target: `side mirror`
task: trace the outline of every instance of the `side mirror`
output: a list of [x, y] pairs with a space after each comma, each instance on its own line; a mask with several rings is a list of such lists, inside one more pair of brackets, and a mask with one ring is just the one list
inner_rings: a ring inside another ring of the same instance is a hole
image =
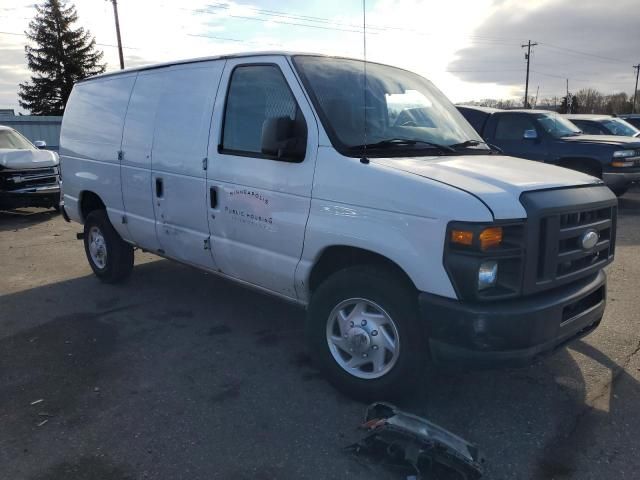
[[306, 142], [307, 138], [306, 125], [302, 119], [293, 120], [287, 116], [281, 117], [269, 118], [265, 120], [262, 127], [261, 144], [261, 153], [288, 161], [298, 162], [303, 160], [306, 152]]
[[523, 138], [526, 139], [537, 139], [538, 137], [537, 131], [534, 129], [528, 129], [524, 131]]
[[43, 149], [47, 146], [45, 141], [41, 140], [37, 140], [34, 142], [34, 146], [39, 149]]

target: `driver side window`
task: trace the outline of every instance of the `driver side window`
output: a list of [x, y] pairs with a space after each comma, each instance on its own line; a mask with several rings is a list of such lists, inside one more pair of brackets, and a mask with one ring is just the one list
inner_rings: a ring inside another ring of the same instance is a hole
[[263, 154], [262, 149], [262, 141], [263, 127], [267, 120], [278, 118], [288, 118], [292, 121], [301, 116], [297, 103], [283, 75], [276, 65], [246, 65], [236, 67], [232, 74], [228, 89], [224, 117], [222, 141], [220, 151], [227, 153], [263, 158], [272, 158]]
[[507, 140], [511, 141], [518, 140], [522, 140], [526, 130], [537, 130], [532, 120], [523, 115], [508, 115], [501, 115], [498, 120], [496, 127], [495, 138], [497, 140]]

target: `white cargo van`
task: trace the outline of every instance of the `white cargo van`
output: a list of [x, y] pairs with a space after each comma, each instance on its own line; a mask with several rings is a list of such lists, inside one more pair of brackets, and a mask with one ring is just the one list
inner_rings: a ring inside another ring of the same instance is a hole
[[362, 398], [395, 395], [413, 386], [426, 362], [473, 366], [525, 364], [596, 328], [605, 309], [605, 266], [614, 259], [616, 198], [597, 178], [549, 165], [506, 157], [492, 150], [430, 81], [402, 69], [371, 63], [356, 60], [313, 55], [266, 53], [199, 59], [105, 74], [76, 83], [64, 114], [60, 146], [66, 218], [83, 223], [86, 255], [95, 274], [107, 283], [121, 281], [131, 273], [135, 247], [200, 268], [307, 306], [309, 343], [320, 367], [337, 387]]

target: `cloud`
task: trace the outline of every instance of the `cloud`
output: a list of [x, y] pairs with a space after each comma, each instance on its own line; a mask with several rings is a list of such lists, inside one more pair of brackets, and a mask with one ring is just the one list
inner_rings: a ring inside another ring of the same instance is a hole
[[[542, 43], [535, 50], [532, 59], [531, 87], [541, 86], [541, 95], [563, 92], [565, 74], [570, 76], [572, 89], [592, 85], [603, 90], [631, 89], [631, 63], [640, 38], [635, 12], [637, 0], [466, 0], [367, 0], [367, 57], [371, 60], [403, 67], [428, 77], [454, 101], [492, 97], [521, 96], [524, 82], [524, 58], [520, 44], [530, 38]], [[363, 55], [362, 6], [361, 1], [326, 0], [313, 2], [256, 0], [212, 2], [208, 0], [153, 0], [118, 2], [126, 67], [131, 67], [179, 59], [255, 50], [282, 50], [314, 52], [359, 57]], [[26, 39], [22, 35], [0, 35], [0, 107], [17, 108], [17, 84], [28, 79], [23, 49]], [[77, 0], [76, 4], [80, 25], [91, 31], [103, 52], [110, 71], [119, 69], [111, 2]], [[19, 33], [25, 30], [34, 13], [33, 0], [13, 0], [12, 9], [0, 9], [1, 30]], [[553, 46], [563, 47], [630, 61], [617, 63], [569, 52]]]
[[618, 0], [606, 2], [601, 0], [584, 0], [576, 1], [556, 0], [537, 3], [523, 0], [503, 0], [494, 2], [491, 15], [473, 32], [474, 44], [457, 52], [447, 68], [464, 81], [476, 83], [492, 82], [498, 85], [513, 86], [517, 95], [524, 95], [525, 66], [524, 51], [520, 46], [530, 39], [539, 43], [531, 57], [530, 91], [535, 95], [536, 87], [540, 86], [540, 97], [562, 95], [566, 88], [564, 79], [569, 78], [569, 89], [575, 92], [581, 88], [594, 87], [604, 92], [625, 91], [630, 93], [633, 89], [633, 72], [631, 66], [637, 59], [637, 48], [640, 43], [640, 30], [638, 26], [637, 5], [637, 0]]

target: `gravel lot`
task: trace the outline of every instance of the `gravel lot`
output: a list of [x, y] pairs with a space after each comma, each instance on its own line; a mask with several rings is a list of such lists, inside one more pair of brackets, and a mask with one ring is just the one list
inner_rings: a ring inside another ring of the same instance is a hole
[[[125, 285], [105, 286], [92, 275], [76, 233], [81, 228], [44, 209], [0, 212], [0, 479], [284, 479], [401, 479], [398, 473], [345, 453], [341, 448], [360, 436], [356, 429], [365, 407], [337, 393], [316, 372], [305, 354], [302, 326], [304, 312], [296, 307], [234, 285], [191, 268], [137, 252], [135, 272]], [[609, 269], [609, 305], [602, 325], [591, 336], [526, 369], [464, 373], [432, 372], [401, 407], [427, 417], [480, 446], [487, 459], [486, 479], [633, 479], [640, 470], [639, 414], [640, 344], [640, 191], [634, 191], [621, 198], [616, 262]]]

